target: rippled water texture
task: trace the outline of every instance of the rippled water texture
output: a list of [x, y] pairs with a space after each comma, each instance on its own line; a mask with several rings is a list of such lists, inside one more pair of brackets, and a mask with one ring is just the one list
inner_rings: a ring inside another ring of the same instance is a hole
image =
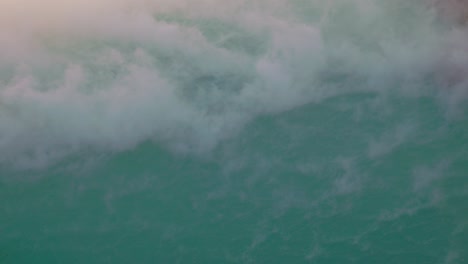
[[461, 19], [447, 19], [447, 12], [424, 0], [243, 0], [239, 1], [189, 0], [128, 0], [112, 1], [0, 0], [0, 263], [393, 263], [431, 263], [452, 264], [468, 262], [468, 30]]

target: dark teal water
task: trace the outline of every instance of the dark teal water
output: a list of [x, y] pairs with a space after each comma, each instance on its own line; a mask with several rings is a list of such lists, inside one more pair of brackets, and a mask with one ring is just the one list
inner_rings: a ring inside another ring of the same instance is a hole
[[0, 263], [420, 263], [466, 263], [468, 259], [468, 78], [467, 28], [440, 22], [425, 2], [385, 1], [245, 1], [238, 3], [179, 1], [154, 1], [116, 4], [100, 10], [96, 4], [71, 5], [74, 15], [64, 16], [69, 10], [61, 4], [58, 14], [45, 7], [33, 13], [12, 11], [0, 35]]

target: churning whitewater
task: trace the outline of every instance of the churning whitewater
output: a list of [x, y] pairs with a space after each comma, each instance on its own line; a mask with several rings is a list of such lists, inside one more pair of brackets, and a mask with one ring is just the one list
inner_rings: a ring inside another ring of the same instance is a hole
[[0, 263], [444, 263], [468, 262], [468, 177], [468, 26], [468, 5], [461, 1], [405, 0], [243, 0], [239, 1], [189, 0], [126, 0], [114, 1], [0, 0]]

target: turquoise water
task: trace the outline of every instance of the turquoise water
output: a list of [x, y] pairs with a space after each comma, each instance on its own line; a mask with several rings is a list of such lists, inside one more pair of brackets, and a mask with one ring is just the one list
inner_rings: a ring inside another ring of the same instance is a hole
[[468, 105], [468, 29], [439, 19], [426, 1], [341, 0], [337, 1], [241, 1], [234, 3], [217, 1], [168, 1], [72, 2], [52, 8], [54, 0], [46, 0], [43, 8], [24, 10], [10, 3], [0, 30], [0, 263], [442, 263], [468, 263]]

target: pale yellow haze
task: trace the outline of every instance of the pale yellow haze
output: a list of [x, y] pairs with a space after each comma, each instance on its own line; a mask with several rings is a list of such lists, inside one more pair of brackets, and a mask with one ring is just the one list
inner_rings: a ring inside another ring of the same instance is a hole
[[[17, 29], [40, 30], [49, 29], [47, 30], [63, 29], [64, 24], [82, 26], [92, 26], [104, 22], [109, 19], [116, 19], [131, 13], [136, 13], [173, 12], [183, 11], [185, 13], [200, 12], [215, 12], [220, 11], [226, 13], [226, 11], [242, 4], [245, 0], [234, 1], [222, 0], [0, 0], [0, 28], [16, 30]], [[269, 3], [278, 2], [283, 2], [283, 0], [270, 0]]]
[[[0, 28], [7, 29], [27, 29], [31, 30], [60, 28], [65, 24], [85, 24], [91, 26], [95, 23], [101, 23], [103, 16], [108, 18], [123, 15], [123, 13], [143, 11], [144, 12], [157, 9], [161, 11], [172, 9], [186, 8], [190, 1], [182, 0], [102, 0], [0, 0]], [[208, 2], [202, 0], [201, 2]], [[194, 2], [200, 2], [195, 0]]]
[[[61, 24], [69, 22], [73, 20], [82, 20], [93, 17], [98, 13], [109, 7], [110, 1], [74, 0], [0, 0], [0, 27], [10, 29], [36, 29], [59, 26]], [[114, 4], [110, 6], [115, 6], [115, 2]]]

